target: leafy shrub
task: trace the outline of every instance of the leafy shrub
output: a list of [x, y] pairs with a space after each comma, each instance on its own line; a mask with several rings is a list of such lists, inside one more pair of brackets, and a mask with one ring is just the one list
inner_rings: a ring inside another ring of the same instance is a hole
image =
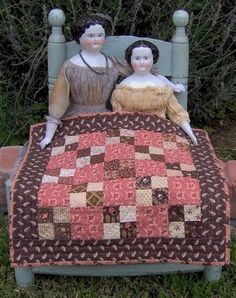
[[195, 124], [208, 124], [211, 119], [221, 120], [230, 111], [236, 111], [236, 104], [234, 99], [236, 94], [235, 57], [235, 30], [236, 19], [235, 15], [236, 9], [232, 1], [208, 0], [171, 1], [141, 0], [128, 1], [114, 0], [95, 1], [91, 0], [83, 1], [79, 0], [59, 1], [47, 0], [42, 2], [35, 0], [27, 1], [2, 0], [0, 4], [0, 30], [1, 34], [0, 55], [0, 144], [9, 144], [22, 143], [28, 138], [29, 124], [41, 121], [47, 110], [47, 74], [46, 51], [47, 40], [50, 29], [47, 22], [47, 15], [49, 10], [56, 7], [62, 8], [66, 15], [65, 35], [67, 39], [71, 39], [70, 24], [81, 14], [85, 12], [104, 14], [110, 21], [112, 34], [134, 34], [140, 36], [150, 36], [170, 40], [174, 27], [171, 17], [175, 9], [186, 9], [190, 15], [190, 22], [187, 29], [190, 42], [190, 56], [189, 109], [191, 117]]

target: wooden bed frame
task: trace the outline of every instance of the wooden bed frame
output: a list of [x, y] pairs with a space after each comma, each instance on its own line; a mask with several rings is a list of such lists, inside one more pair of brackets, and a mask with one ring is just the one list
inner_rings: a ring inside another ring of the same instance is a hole
[[[180, 272], [192, 272], [203, 271], [206, 281], [216, 281], [220, 279], [222, 266], [211, 266], [184, 264], [176, 264], [166, 263], [164, 264], [147, 264], [125, 265], [102, 265], [80, 266], [37, 266], [30, 268], [15, 268], [15, 273], [16, 281], [19, 286], [27, 286], [33, 282], [35, 274], [65, 275], [82, 276], [128, 276], [169, 274]], [[179, 101], [186, 110], [187, 108], [187, 91], [188, 75], [189, 53], [189, 47], [188, 38], [185, 32], [185, 28], [189, 20], [189, 16], [187, 12], [182, 10], [178, 10], [173, 15], [173, 21], [176, 27], [171, 42], [166, 42], [161, 40], [146, 38], [145, 39], [155, 43], [158, 47], [161, 54], [156, 66], [160, 74], [170, 77], [173, 83], [181, 83], [185, 86], [186, 91], [176, 95]], [[65, 16], [62, 10], [58, 9], [52, 9], [49, 14], [49, 20], [52, 30], [48, 43], [48, 84], [50, 92], [57, 78], [58, 73], [65, 60], [78, 53], [79, 45], [74, 42], [66, 42], [63, 34], [62, 27], [65, 21]], [[106, 44], [103, 52], [109, 55], [114, 55], [121, 59], [124, 59], [124, 51], [127, 46], [139, 38], [132, 36], [109, 36], [106, 40]], [[7, 201], [9, 206], [10, 192], [10, 181], [8, 180], [6, 184]]]

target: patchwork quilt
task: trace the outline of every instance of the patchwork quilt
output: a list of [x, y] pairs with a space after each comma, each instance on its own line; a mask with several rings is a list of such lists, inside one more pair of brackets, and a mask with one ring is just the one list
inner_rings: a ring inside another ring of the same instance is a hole
[[229, 201], [225, 181], [206, 132], [202, 130], [193, 130], [200, 145], [194, 146], [184, 132], [172, 122], [153, 115], [137, 113], [106, 113], [100, 114], [74, 117], [65, 119], [59, 128], [51, 144], [41, 151], [38, 143], [45, 130], [45, 123], [31, 126], [30, 142], [27, 154], [16, 177], [11, 196], [11, 215], [10, 230], [12, 266], [75, 264], [85, 265], [92, 264], [152, 263], [162, 262], [223, 265], [229, 262]]

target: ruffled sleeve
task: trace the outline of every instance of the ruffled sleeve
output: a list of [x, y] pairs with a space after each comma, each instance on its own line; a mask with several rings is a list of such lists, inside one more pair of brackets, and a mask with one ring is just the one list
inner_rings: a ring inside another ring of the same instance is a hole
[[119, 112], [123, 111], [124, 108], [121, 102], [122, 102], [122, 90], [118, 89], [115, 89], [112, 94], [111, 100], [112, 108], [114, 112]]
[[171, 120], [177, 124], [177, 125], [181, 125], [184, 122], [190, 122], [189, 116], [188, 112], [184, 110], [184, 109], [178, 102], [171, 89], [170, 90], [166, 108], [166, 112], [170, 120]]
[[70, 88], [68, 80], [66, 76], [66, 68], [67, 62], [65, 62], [62, 67], [60, 71], [57, 79], [51, 93], [49, 100], [49, 116], [55, 119], [59, 119], [63, 116], [67, 109], [69, 105], [69, 98]]

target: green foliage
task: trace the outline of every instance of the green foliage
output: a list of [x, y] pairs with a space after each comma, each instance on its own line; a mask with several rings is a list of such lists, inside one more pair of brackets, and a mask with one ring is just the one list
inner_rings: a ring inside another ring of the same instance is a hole
[[66, 16], [65, 34], [67, 39], [71, 39], [70, 24], [84, 12], [102, 14], [110, 21], [112, 34], [134, 34], [140, 36], [148, 36], [161, 38], [165, 40], [170, 40], [174, 29], [172, 18], [173, 12], [177, 9], [186, 9], [190, 15], [190, 22], [187, 29], [190, 42], [190, 57], [189, 106], [191, 118], [196, 124], [207, 125], [214, 118], [217, 122], [222, 121], [229, 111], [236, 111], [235, 97], [236, 93], [236, 77], [235, 73], [236, 63], [235, 59], [236, 7], [232, 1], [208, 0], [204, 1], [186, 0], [159, 1], [153, 0], [129, 0], [125, 1], [117, 0], [104, 0], [100, 1], [94, 0], [72, 0], [68, 1], [56, 0], [39, 1], [35, 0], [28, 1], [2, 0], [0, 4], [0, 32], [2, 37], [0, 47], [0, 144], [7, 144], [22, 143], [28, 138], [29, 124], [42, 121], [47, 109], [47, 74], [46, 51], [47, 40], [50, 30], [47, 20], [47, 15], [49, 10], [56, 7], [62, 8], [65, 12]]

